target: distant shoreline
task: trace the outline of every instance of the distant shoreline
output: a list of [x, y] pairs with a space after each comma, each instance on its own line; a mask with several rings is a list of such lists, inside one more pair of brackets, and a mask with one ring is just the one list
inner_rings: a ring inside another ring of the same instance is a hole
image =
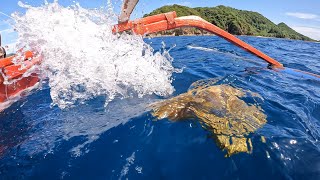
[[[169, 37], [182, 36], [182, 37], [199, 36], [218, 36], [214, 34], [200, 34], [202, 35], [195, 34], [191, 34], [177, 35], [171, 34], [173, 35], [155, 35], [151, 34], [146, 37], [148, 38], [152, 38]], [[285, 40], [298, 41], [309, 42], [316, 43], [320, 43], [320, 41], [313, 41], [303, 40], [295, 39], [285, 38], [271, 37], [261, 36], [245, 35], [233, 35], [236, 36], [253, 37], [259, 38], [272, 39], [277, 39], [281, 40], [281, 39]]]
[[[236, 9], [234, 8], [221, 5], [214, 7], [197, 7], [193, 8], [191, 7], [174, 4], [172, 5], [166, 5], [156, 9], [150, 13], [144, 15], [144, 17], [169, 12], [175, 11], [178, 17], [194, 15], [200, 17], [222, 29], [232, 34], [236, 34], [249, 36], [269, 38], [269, 37], [273, 38], [299, 40], [310, 42], [319, 42], [319, 40], [316, 40], [297, 32], [293, 29], [283, 22], [276, 24], [261, 14], [257, 12]], [[195, 28], [187, 29], [180, 29], [170, 30], [159, 34], [169, 36], [180, 35], [199, 35], [207, 32], [200, 30], [195, 30]]]

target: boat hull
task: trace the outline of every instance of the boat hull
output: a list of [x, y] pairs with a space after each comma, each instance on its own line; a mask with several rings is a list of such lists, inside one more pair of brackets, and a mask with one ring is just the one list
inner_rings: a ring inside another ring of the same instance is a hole
[[[38, 87], [40, 81], [39, 76], [36, 72], [35, 65], [40, 63], [42, 57], [34, 57], [33, 52], [27, 51], [22, 59], [24, 57], [23, 65], [19, 64], [13, 64], [13, 60], [15, 59], [15, 56], [7, 57], [9, 58], [0, 59], [0, 66], [1, 70], [0, 81], [0, 112], [4, 110], [17, 101], [22, 97], [27, 95], [34, 89]], [[34, 68], [31, 70], [29, 69]]]

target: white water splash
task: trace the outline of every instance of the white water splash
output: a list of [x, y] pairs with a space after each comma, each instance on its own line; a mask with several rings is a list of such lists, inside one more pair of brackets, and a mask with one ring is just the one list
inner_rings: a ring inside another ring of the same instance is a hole
[[116, 97], [124, 98], [126, 97], [137, 96], [141, 97], [148, 94], [153, 94], [164, 96], [171, 94], [174, 90], [171, 84], [172, 81], [171, 76], [175, 70], [171, 64], [172, 58], [158, 52], [154, 53], [152, 48], [143, 41], [142, 37], [124, 34], [120, 35], [113, 35], [111, 31], [112, 25], [116, 23], [116, 17], [113, 13], [111, 7], [107, 10], [90, 10], [82, 8], [79, 4], [68, 7], [63, 7], [56, 1], [53, 3], [46, 3], [40, 7], [33, 7], [19, 2], [19, 5], [27, 9], [25, 15], [12, 15], [16, 22], [15, 29], [19, 32], [18, 47], [30, 47], [31, 50], [38, 52], [43, 55], [43, 61], [41, 65], [46, 75], [49, 79], [49, 83], [51, 90], [51, 97], [54, 105], [64, 108], [70, 107], [78, 103], [82, 103], [86, 100], [102, 95], [106, 97], [106, 104]]
[[123, 167], [121, 171], [121, 173], [119, 179], [122, 179], [128, 174], [130, 166], [134, 164], [135, 158], [135, 152], [133, 152], [130, 157], [129, 156], [126, 160], [126, 163]]

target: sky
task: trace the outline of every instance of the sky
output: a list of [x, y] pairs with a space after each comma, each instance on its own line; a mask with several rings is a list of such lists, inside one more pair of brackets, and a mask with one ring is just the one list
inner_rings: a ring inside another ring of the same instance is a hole
[[[259, 0], [260, 1], [254, 0], [172, 0], [140, 0], [135, 10], [132, 15], [132, 19], [141, 17], [144, 14], [151, 12], [151, 11], [164, 5], [178, 4], [193, 7], [212, 7], [220, 5], [228, 6], [239, 9], [254, 11], [258, 12], [277, 24], [281, 22], [284, 22], [298, 32], [317, 40], [320, 40], [320, 0]], [[0, 32], [2, 36], [2, 45], [8, 45], [12, 44], [17, 40], [17, 35], [14, 31], [11, 25], [9, 25], [10, 17], [11, 13], [16, 12], [24, 13], [26, 10], [18, 6], [18, 0], [0, 0]], [[59, 4], [66, 6], [74, 4], [74, 1], [79, 2], [82, 7], [89, 8], [96, 8], [105, 7], [107, 4], [107, 0], [58, 0]], [[44, 4], [44, 0], [20, 0], [24, 3], [34, 6], [39, 6]], [[119, 11], [123, 0], [111, 0], [116, 12]], [[54, 0], [47, 0], [48, 2], [52, 2]]]

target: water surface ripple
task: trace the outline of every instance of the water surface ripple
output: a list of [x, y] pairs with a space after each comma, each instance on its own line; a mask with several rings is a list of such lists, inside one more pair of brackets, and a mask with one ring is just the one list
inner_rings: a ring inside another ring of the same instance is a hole
[[[145, 105], [161, 97], [152, 95], [141, 98], [117, 99], [104, 108], [104, 97], [99, 96], [70, 109], [60, 110], [57, 106], [51, 107], [50, 88], [46, 86], [15, 104], [0, 115], [0, 179], [44, 179], [58, 179], [62, 178], [71, 179], [181, 179], [320, 179], [320, 81], [300, 77], [285, 71], [268, 69], [266, 64], [261, 60], [215, 36], [204, 37], [169, 37], [145, 39], [156, 51], [161, 50], [163, 41], [168, 49], [177, 45], [169, 51], [173, 59], [173, 67], [183, 69], [183, 73], [174, 73], [172, 85], [175, 89], [173, 96], [186, 92], [192, 83], [200, 79], [221, 78], [221, 83], [259, 93], [264, 99], [261, 105], [267, 117], [268, 123], [253, 136], [253, 154], [241, 153], [227, 159], [201, 125], [191, 120], [186, 122], [174, 123], [167, 121], [154, 121]], [[243, 40], [256, 47], [282, 63], [287, 67], [320, 74], [320, 44], [308, 42], [269, 38], [239, 37]], [[260, 135], [266, 137], [266, 143], [261, 143]]]

